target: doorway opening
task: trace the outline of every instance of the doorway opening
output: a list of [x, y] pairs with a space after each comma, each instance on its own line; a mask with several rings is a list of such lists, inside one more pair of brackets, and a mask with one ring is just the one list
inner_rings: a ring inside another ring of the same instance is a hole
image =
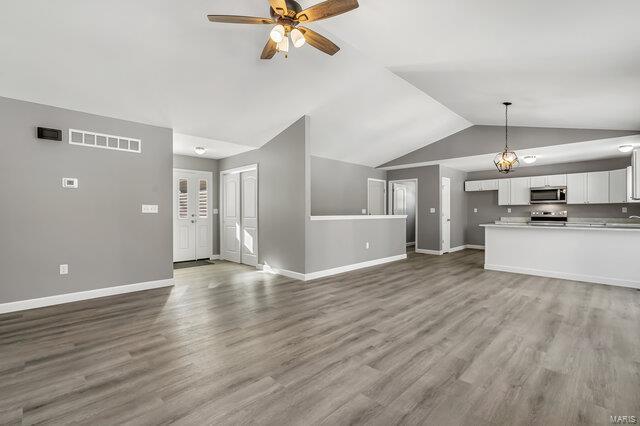
[[197, 261], [202, 259], [209, 260], [212, 256], [212, 244], [213, 230], [212, 225], [211, 194], [212, 172], [178, 169], [173, 169], [173, 262]]
[[258, 166], [255, 164], [248, 166], [222, 171], [220, 177], [220, 198], [221, 202], [220, 227], [220, 255], [222, 259], [257, 267], [258, 260]]
[[410, 250], [417, 246], [418, 236], [418, 202], [417, 195], [418, 183], [417, 179], [406, 179], [404, 180], [397, 180], [389, 181], [389, 198], [388, 203], [391, 214], [398, 215], [407, 215], [406, 226], [406, 243]]

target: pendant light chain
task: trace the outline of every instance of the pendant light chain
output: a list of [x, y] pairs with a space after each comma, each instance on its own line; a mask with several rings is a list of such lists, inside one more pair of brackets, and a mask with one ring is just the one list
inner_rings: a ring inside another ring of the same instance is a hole
[[508, 106], [510, 105], [506, 104], [505, 105], [505, 150], [508, 149]]

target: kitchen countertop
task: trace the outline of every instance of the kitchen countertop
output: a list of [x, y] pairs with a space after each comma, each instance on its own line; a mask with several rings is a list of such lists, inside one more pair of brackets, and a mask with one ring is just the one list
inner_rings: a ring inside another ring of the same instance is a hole
[[501, 222], [497, 222], [492, 224], [481, 224], [480, 227], [512, 228], [531, 228], [554, 229], [563, 230], [574, 229], [601, 231], [640, 231], [640, 223], [604, 223], [598, 222], [594, 223], [576, 222], [572, 222], [560, 225], [552, 225], [532, 224], [524, 222]]

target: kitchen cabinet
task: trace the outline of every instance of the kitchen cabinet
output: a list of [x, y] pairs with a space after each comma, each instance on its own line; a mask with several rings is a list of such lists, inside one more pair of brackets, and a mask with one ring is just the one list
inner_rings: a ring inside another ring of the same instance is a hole
[[567, 204], [587, 204], [587, 184], [588, 178], [587, 173], [576, 173], [567, 175]]
[[469, 192], [484, 191], [489, 191], [498, 190], [498, 180], [494, 179], [492, 180], [470, 181], [465, 181], [465, 191]]
[[627, 203], [627, 169], [622, 169], [620, 170], [614, 170], [609, 172], [609, 203]]
[[531, 183], [530, 181], [531, 188], [537, 188], [549, 186], [550, 187], [567, 186], [567, 174], [560, 174], [562, 175], [557, 175], [537, 176], [531, 177]]
[[592, 204], [605, 204], [609, 203], [609, 171], [604, 171], [602, 172], [591, 172], [587, 173], [587, 203]]
[[626, 169], [627, 175], [627, 202], [630, 203], [640, 203], [640, 199], [634, 199], [633, 196], [633, 167], [629, 167]]
[[511, 203], [510, 190], [511, 192], [511, 179], [499, 179], [498, 182], [498, 205], [510, 205]]
[[516, 178], [510, 179], [510, 205], [530, 205], [530, 197], [531, 179], [528, 177], [523, 177], [521, 178]]

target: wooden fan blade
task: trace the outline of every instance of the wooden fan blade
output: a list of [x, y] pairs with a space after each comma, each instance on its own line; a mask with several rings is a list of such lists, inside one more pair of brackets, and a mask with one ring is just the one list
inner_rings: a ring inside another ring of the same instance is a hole
[[269, 37], [269, 38], [263, 50], [261, 55], [261, 59], [269, 59], [273, 58], [277, 51], [277, 43], [275, 42]]
[[288, 12], [288, 11], [285, 0], [269, 0], [269, 3], [272, 9], [278, 14], [282, 16], [286, 16]]
[[254, 17], [246, 16], [222, 15], [207, 15], [209, 21], [213, 22], [226, 23], [249, 24], [274, 24], [275, 20], [271, 18]]
[[359, 7], [358, 0], [327, 0], [302, 11], [297, 14], [295, 19], [301, 22], [310, 22], [328, 18], [339, 15], [357, 8]]
[[333, 55], [341, 49], [338, 46], [328, 39], [316, 32], [307, 28], [303, 27], [297, 27], [303, 34], [307, 43], [316, 48], [329, 55]]

